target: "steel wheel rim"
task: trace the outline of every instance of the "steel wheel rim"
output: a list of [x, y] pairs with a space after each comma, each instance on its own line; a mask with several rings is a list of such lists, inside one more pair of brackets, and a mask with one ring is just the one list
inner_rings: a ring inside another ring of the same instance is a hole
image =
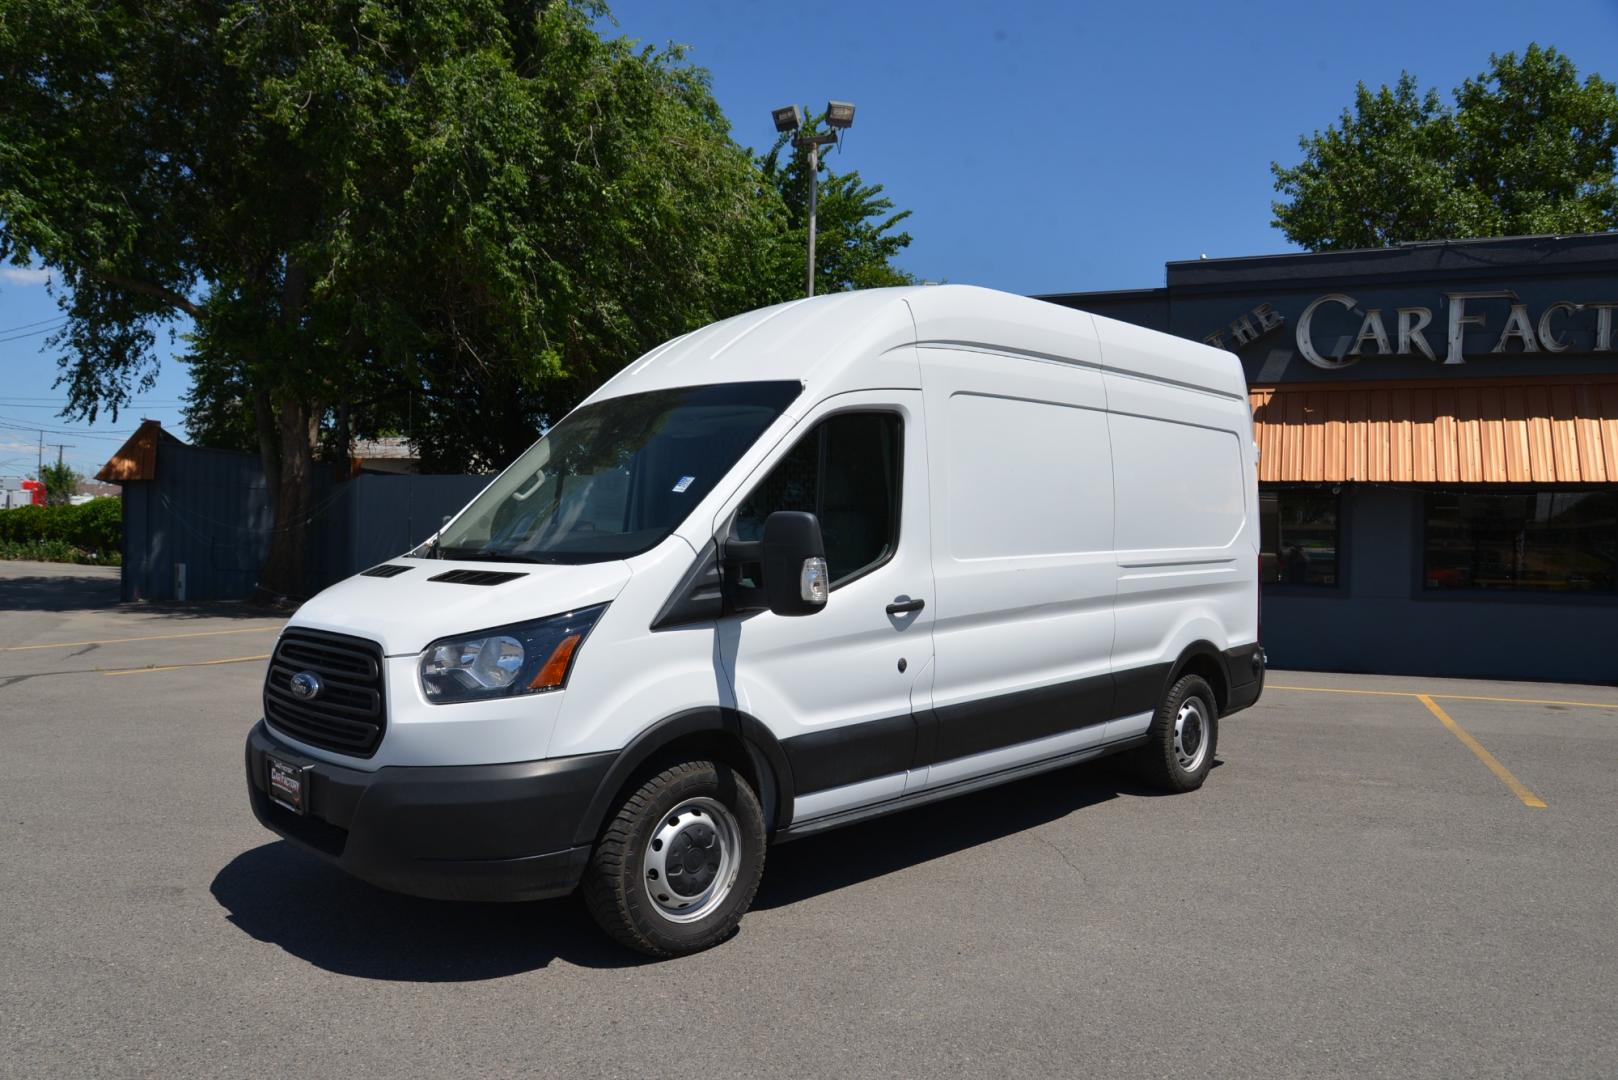
[[674, 923], [692, 923], [709, 915], [728, 898], [739, 874], [741, 849], [739, 825], [729, 808], [713, 798], [702, 797], [685, 800], [663, 818], [649, 838], [642, 859], [641, 877], [652, 908], [663, 918]]
[[1207, 755], [1209, 745], [1210, 721], [1205, 705], [1200, 697], [1190, 695], [1180, 704], [1174, 726], [1174, 751], [1177, 763], [1185, 772], [1195, 772], [1201, 767]]

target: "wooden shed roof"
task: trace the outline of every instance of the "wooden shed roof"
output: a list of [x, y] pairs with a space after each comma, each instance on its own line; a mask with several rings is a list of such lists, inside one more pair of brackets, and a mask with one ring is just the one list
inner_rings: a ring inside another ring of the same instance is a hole
[[180, 440], [163, 430], [160, 421], [145, 419], [107, 463], [94, 475], [97, 480], [116, 483], [156, 479], [157, 447], [164, 441], [180, 445]]
[[1260, 482], [1618, 483], [1618, 375], [1595, 375], [1582, 378], [1550, 377], [1499, 382], [1424, 382], [1318, 386], [1298, 384], [1249, 390], [1260, 451]]

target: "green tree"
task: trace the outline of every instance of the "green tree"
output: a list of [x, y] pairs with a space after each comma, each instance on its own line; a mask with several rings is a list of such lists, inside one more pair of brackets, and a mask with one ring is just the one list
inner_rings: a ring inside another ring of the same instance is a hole
[[38, 478], [45, 486], [47, 506], [68, 505], [82, 479], [82, 475], [64, 462], [55, 464], [47, 464], [41, 467]]
[[301, 595], [306, 587], [304, 534], [317, 446], [343, 416], [375, 424], [436, 415], [411, 432], [463, 468], [500, 462], [531, 416], [557, 411], [644, 346], [751, 303], [776, 262], [781, 208], [762, 194], [756, 166], [731, 139], [702, 73], [670, 55], [600, 38], [591, 27], [602, 8], [581, 0], [325, 0], [212, 3], [195, 0], [6, 0], [0, 8], [0, 257], [56, 269], [69, 322], [58, 340], [72, 416], [115, 415], [156, 377], [158, 335], [179, 329], [194, 377], [193, 414], [234, 439], [251, 430], [274, 493], [276, 533], [260, 583], [271, 593]]
[[[409, 434], [429, 468], [459, 470], [499, 466], [621, 364], [657, 342], [728, 314], [799, 295], [803, 220], [791, 167], [769, 176], [731, 137], [703, 73], [674, 50], [649, 51], [593, 31], [605, 8], [591, 0], [0, 0], [0, 258], [55, 268], [69, 324], [56, 340], [74, 418], [117, 412], [156, 378], [159, 339], [176, 334], [193, 379], [186, 422], [199, 442], [258, 450], [272, 488], [277, 529], [261, 582], [268, 593], [302, 594], [311, 477], [322, 451], [341, 461], [351, 435]], [[885, 262], [907, 242], [887, 200], [852, 176], [828, 178], [822, 213], [823, 289], [903, 281]]]
[[1337, 124], [1299, 140], [1304, 159], [1293, 167], [1271, 164], [1281, 199], [1273, 204], [1276, 224], [1291, 241], [1311, 250], [1390, 246], [1405, 241], [1521, 234], [1591, 232], [1618, 228], [1618, 90], [1595, 74], [1582, 81], [1570, 60], [1552, 48], [1530, 45], [1523, 55], [1491, 56], [1490, 70], [1461, 84], [1448, 107], [1433, 90], [1422, 93], [1410, 73], [1374, 92], [1359, 84], [1352, 109], [1345, 109]]

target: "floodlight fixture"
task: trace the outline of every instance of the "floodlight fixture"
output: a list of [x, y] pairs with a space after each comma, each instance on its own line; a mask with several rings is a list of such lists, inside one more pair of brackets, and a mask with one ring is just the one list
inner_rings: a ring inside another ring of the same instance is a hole
[[797, 104], [772, 110], [772, 117], [777, 131], [784, 133], [795, 131], [802, 127], [802, 110]]
[[840, 134], [851, 127], [854, 119], [855, 107], [851, 102], [828, 101], [824, 120], [830, 131], [817, 134], [803, 132], [804, 117], [801, 108], [795, 105], [772, 110], [772, 118], [777, 132], [794, 134], [793, 145], [797, 150], [808, 150], [809, 197], [807, 231], [806, 295], [813, 297], [814, 287], [818, 186], [821, 148], [839, 145]]

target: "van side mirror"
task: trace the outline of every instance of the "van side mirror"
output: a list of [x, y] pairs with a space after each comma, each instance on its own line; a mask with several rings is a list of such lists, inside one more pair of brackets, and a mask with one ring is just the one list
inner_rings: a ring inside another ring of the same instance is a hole
[[820, 525], [815, 514], [801, 511], [775, 511], [764, 521], [762, 541], [762, 584], [768, 609], [779, 616], [798, 616], [812, 614], [824, 609], [829, 593], [829, 580]]

